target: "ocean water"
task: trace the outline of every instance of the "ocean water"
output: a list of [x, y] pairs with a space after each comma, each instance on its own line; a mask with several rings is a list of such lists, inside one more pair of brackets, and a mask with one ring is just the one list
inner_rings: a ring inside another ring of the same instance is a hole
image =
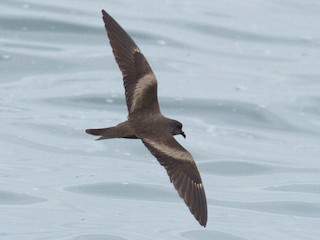
[[[1, 0], [0, 5], [0, 201], [0, 238], [5, 240], [46, 239], [70, 240], [199, 239], [232, 240], [313, 240], [320, 239], [320, 130], [320, 2], [315, 0], [296, 0], [260, 1], [256, 0], [176, 1], [97, 1]], [[177, 137], [178, 141], [192, 153], [200, 170], [207, 195], [209, 216], [206, 228], [200, 227], [170, 183], [165, 171], [139, 140], [116, 139], [96, 142], [92, 136], [85, 134], [84, 129], [112, 126], [126, 119], [127, 114], [120, 70], [114, 60], [101, 17], [101, 9], [105, 9], [129, 32], [149, 61], [158, 79], [158, 94], [162, 112], [167, 116], [183, 122], [187, 138]]]

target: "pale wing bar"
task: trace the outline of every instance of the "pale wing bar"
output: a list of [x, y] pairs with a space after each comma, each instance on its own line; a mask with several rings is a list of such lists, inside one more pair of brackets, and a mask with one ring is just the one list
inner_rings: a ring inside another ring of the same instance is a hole
[[206, 226], [207, 220], [207, 205], [205, 193], [199, 172], [190, 153], [181, 146], [172, 136], [167, 136], [169, 137], [158, 139], [151, 139], [143, 138], [142, 141], [150, 151], [166, 169], [170, 179], [181, 198], [183, 198], [186, 204], [189, 208], [191, 212], [202, 226]]
[[105, 27], [107, 31], [116, 61], [118, 64], [123, 76], [125, 91], [127, 106], [129, 114], [136, 110], [142, 101], [137, 101], [135, 97], [139, 91], [137, 91], [137, 83], [145, 76], [149, 76], [150, 83], [147, 83], [148, 87], [145, 88], [145, 92], [138, 94], [138, 96], [144, 96], [149, 99], [149, 106], [143, 106], [146, 108], [159, 110], [157, 98], [157, 82], [155, 77], [147, 61], [137, 46], [132, 39], [122, 27], [108, 14], [102, 9], [103, 19], [105, 23]]

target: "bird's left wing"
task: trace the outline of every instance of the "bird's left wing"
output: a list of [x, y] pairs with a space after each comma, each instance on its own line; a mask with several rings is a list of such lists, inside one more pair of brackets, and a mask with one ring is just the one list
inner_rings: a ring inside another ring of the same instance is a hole
[[191, 154], [176, 141], [172, 135], [166, 135], [166, 136], [147, 138], [143, 138], [142, 140], [145, 145], [156, 158], [157, 158], [161, 165], [165, 167], [171, 181], [181, 197], [189, 208], [192, 213], [202, 226], [206, 226], [207, 220], [207, 205], [205, 193], [201, 178], [199, 172]]
[[157, 95], [157, 80], [148, 62], [136, 44], [124, 29], [106, 12], [102, 9], [103, 18], [105, 26], [116, 61], [118, 64], [123, 76], [123, 81], [125, 89], [126, 101], [129, 114], [139, 111], [147, 111], [160, 112]]

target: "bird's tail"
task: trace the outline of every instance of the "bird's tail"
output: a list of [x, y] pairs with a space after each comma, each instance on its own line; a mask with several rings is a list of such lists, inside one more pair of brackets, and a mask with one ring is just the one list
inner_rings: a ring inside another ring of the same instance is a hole
[[121, 123], [116, 126], [107, 128], [93, 129], [86, 129], [86, 133], [97, 136], [101, 136], [96, 140], [108, 139], [117, 138], [137, 138], [134, 133], [134, 132], [127, 121], [122, 123]]

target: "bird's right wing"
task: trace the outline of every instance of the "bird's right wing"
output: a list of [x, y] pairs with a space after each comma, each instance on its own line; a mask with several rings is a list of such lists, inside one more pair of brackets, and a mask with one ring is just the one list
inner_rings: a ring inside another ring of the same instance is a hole
[[157, 80], [148, 62], [135, 43], [124, 29], [106, 12], [102, 9], [103, 18], [105, 26], [116, 61], [118, 63], [119, 67], [122, 72], [125, 90], [126, 100], [129, 115], [138, 110], [160, 112], [157, 96]]
[[162, 166], [164, 166], [168, 174], [171, 181], [181, 197], [189, 208], [192, 213], [202, 226], [206, 226], [207, 220], [207, 205], [205, 193], [201, 178], [199, 172], [191, 154], [178, 143], [171, 134], [163, 137], [148, 139], [150, 138], [143, 138], [142, 140], [145, 145], [158, 160]]

